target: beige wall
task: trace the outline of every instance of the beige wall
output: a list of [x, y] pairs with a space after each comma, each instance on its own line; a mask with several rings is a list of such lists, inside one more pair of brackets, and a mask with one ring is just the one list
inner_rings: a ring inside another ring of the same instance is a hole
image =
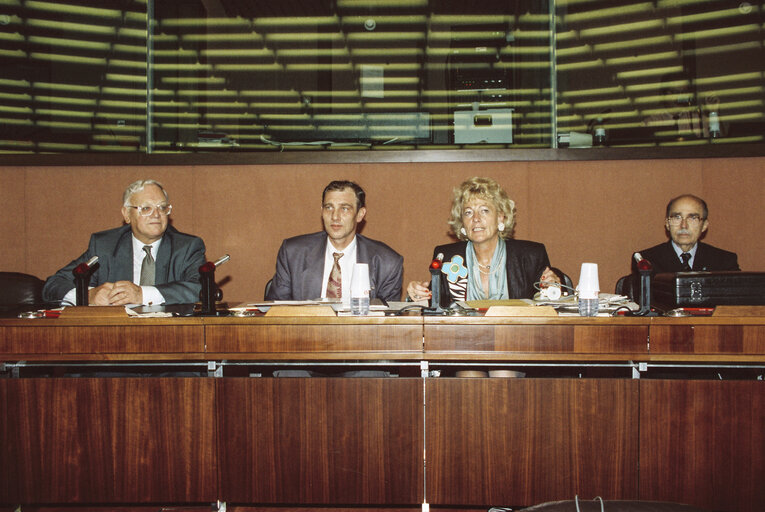
[[162, 181], [172, 196], [173, 222], [178, 229], [201, 236], [206, 241], [208, 260], [229, 252], [232, 260], [217, 271], [227, 301], [262, 300], [263, 287], [273, 273], [276, 253], [283, 238], [320, 229], [320, 193], [331, 179], [352, 179], [367, 190], [367, 219], [363, 234], [386, 242], [405, 257], [404, 281], [426, 278], [433, 246], [450, 241], [446, 227], [451, 189], [465, 178], [476, 175], [497, 178], [517, 204], [516, 238], [545, 242], [552, 262], [568, 273], [576, 283], [581, 261], [598, 262], [602, 290], [611, 292], [618, 277], [629, 272], [630, 253], [666, 240], [663, 227], [664, 207], [670, 197], [687, 192], [703, 196], [710, 205], [710, 227], [706, 242], [737, 252], [742, 269], [765, 271], [765, 229], [765, 211], [760, 204], [765, 192], [765, 158], [661, 160], [347, 164], [144, 167], [1, 167], [0, 270], [26, 272], [45, 278], [85, 250], [90, 233], [119, 225], [122, 190], [132, 180], [151, 177]]

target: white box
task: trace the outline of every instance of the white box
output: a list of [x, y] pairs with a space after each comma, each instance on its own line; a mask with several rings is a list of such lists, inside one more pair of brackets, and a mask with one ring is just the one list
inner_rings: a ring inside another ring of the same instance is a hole
[[482, 143], [513, 143], [512, 115], [513, 109], [488, 109], [480, 110], [454, 111], [454, 143], [459, 144]]

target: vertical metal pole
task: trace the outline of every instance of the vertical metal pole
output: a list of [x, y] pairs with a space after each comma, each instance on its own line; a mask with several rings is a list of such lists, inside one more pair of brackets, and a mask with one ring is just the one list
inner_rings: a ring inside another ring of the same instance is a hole
[[551, 148], [558, 148], [557, 127], [557, 70], [556, 31], [556, 21], [555, 0], [548, 0], [549, 18], [550, 48], [550, 90], [551, 112]]
[[153, 64], [153, 36], [154, 0], [148, 0], [147, 4], [146, 21], [146, 115], [145, 134], [146, 152], [151, 154], [153, 144], [152, 117]]

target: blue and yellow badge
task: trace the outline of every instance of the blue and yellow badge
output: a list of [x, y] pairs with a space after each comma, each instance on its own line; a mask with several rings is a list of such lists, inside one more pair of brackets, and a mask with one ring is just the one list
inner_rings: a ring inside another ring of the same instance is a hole
[[447, 276], [447, 280], [452, 283], [457, 283], [460, 278], [465, 279], [468, 274], [468, 270], [464, 264], [464, 260], [462, 256], [458, 255], [454, 255], [450, 261], [442, 266], [442, 272]]

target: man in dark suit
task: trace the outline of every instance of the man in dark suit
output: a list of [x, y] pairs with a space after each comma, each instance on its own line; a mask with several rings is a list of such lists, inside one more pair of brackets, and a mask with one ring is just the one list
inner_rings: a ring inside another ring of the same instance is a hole
[[386, 301], [398, 301], [401, 297], [403, 273], [403, 257], [384, 243], [370, 239], [356, 233], [357, 226], [366, 215], [365, 192], [358, 184], [348, 181], [332, 181], [324, 190], [322, 196], [322, 218], [324, 231], [298, 236], [284, 240], [278, 252], [275, 274], [266, 295], [266, 300], [309, 300], [328, 297], [338, 299], [349, 298], [354, 263], [365, 263], [369, 264], [370, 299], [380, 298]]
[[[692, 195], [681, 195], [667, 203], [665, 226], [671, 240], [639, 252], [643, 257], [652, 263], [654, 274], [669, 272], [694, 271], [715, 271], [740, 270], [735, 253], [723, 250], [698, 241], [709, 227], [708, 208], [704, 200]], [[633, 272], [637, 272], [634, 257], [632, 263]]]
[[95, 255], [99, 258], [90, 280], [89, 303], [94, 305], [163, 304], [192, 303], [198, 300], [201, 287], [198, 268], [205, 263], [205, 246], [200, 238], [179, 232], [167, 223], [172, 209], [167, 193], [159, 182], [152, 180], [140, 180], [129, 185], [123, 196], [122, 216], [127, 225], [92, 234], [87, 251], [46, 280], [43, 291], [43, 298], [49, 302], [61, 301], [73, 305], [75, 296], [72, 270]]

